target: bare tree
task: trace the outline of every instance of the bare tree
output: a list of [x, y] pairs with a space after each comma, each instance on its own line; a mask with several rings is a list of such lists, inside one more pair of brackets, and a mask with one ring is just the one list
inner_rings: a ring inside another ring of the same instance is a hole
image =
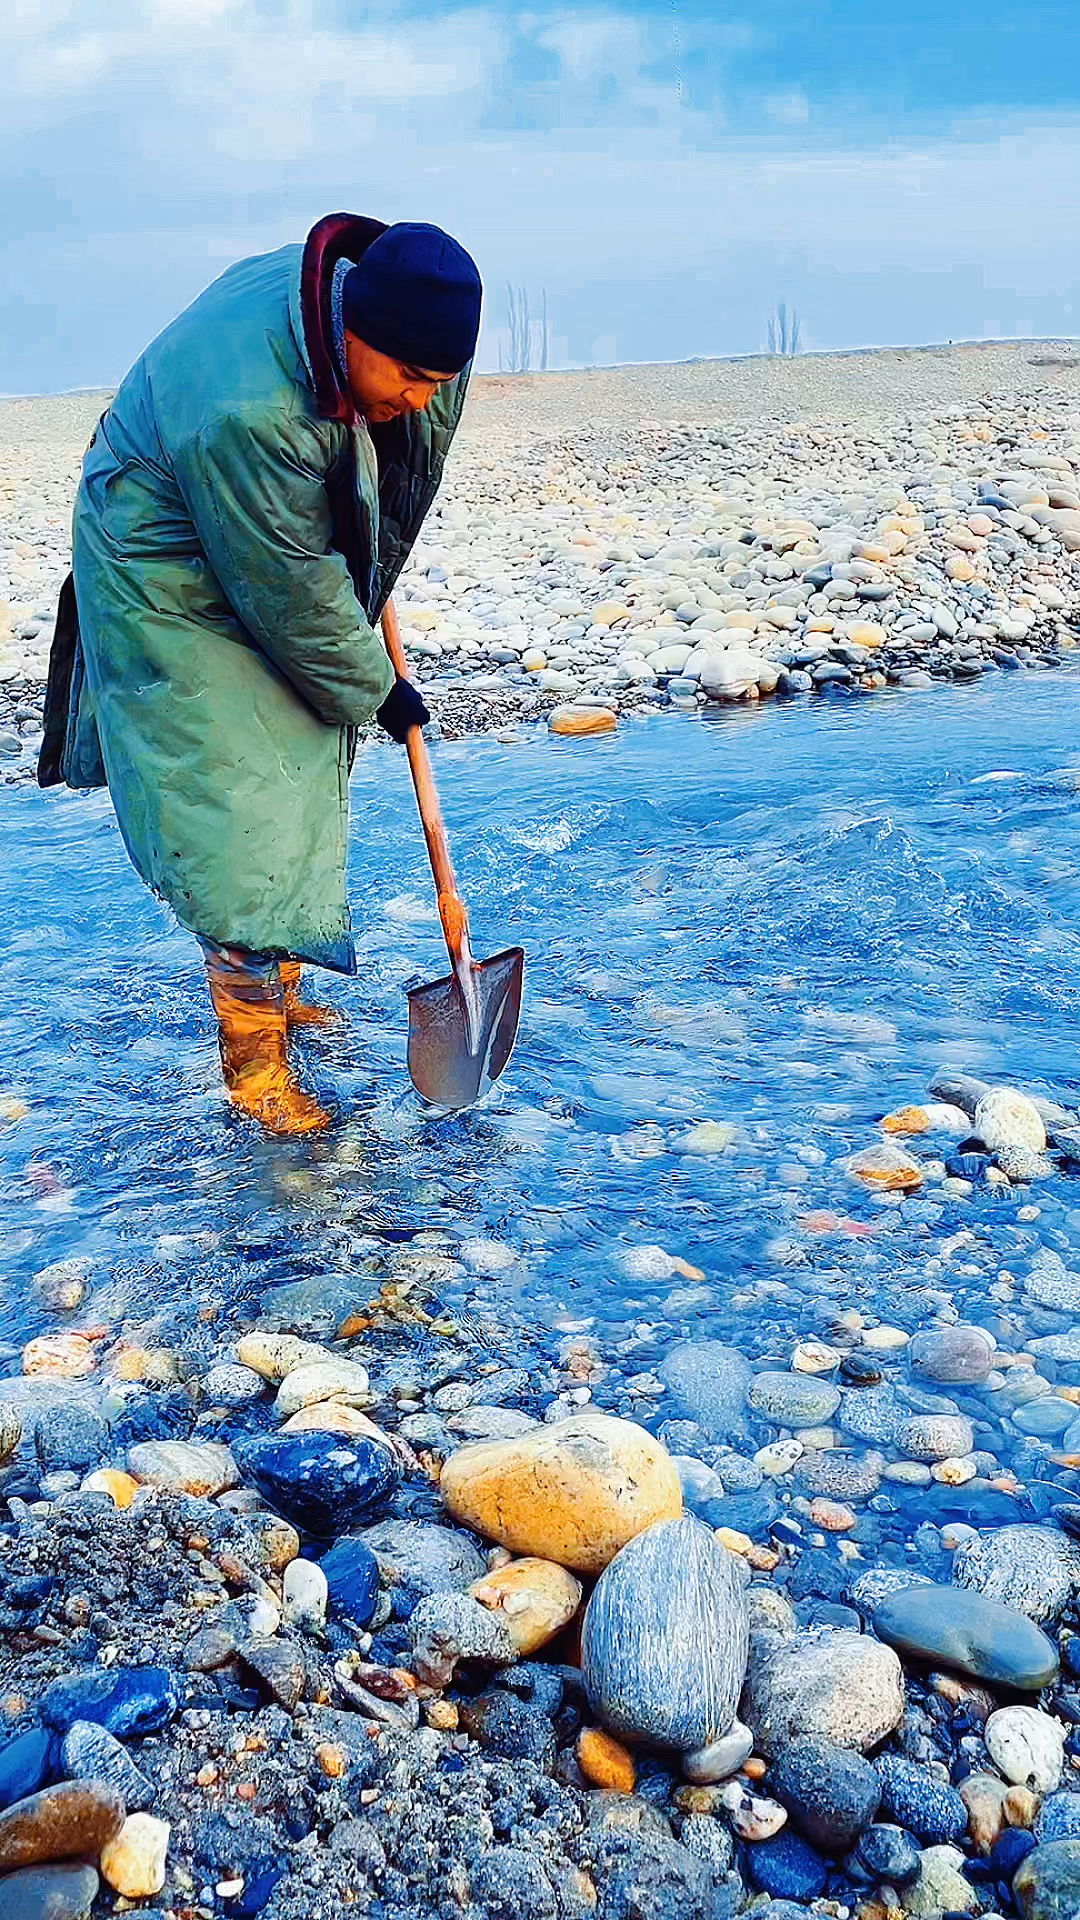
[[539, 320], [534, 320], [528, 290], [524, 287], [507, 284], [507, 337], [505, 345], [500, 341], [499, 370], [514, 373], [530, 371], [538, 364], [540, 371], [546, 371], [549, 363], [549, 346], [550, 336], [546, 288], [541, 295], [541, 311]]
[[786, 302], [779, 302], [769, 319], [767, 330], [767, 350], [771, 355], [794, 356], [800, 352], [801, 342], [801, 322], [797, 309], [788, 307]]

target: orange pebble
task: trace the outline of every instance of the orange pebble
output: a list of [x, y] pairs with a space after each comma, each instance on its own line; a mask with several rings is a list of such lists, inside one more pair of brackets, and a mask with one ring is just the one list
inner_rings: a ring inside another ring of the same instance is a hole
[[567, 705], [553, 709], [549, 717], [549, 728], [553, 733], [574, 736], [591, 735], [615, 731], [617, 727], [617, 715], [613, 710], [600, 707], [582, 707]]
[[331, 1779], [339, 1779], [345, 1775], [347, 1759], [344, 1749], [335, 1742], [321, 1742], [316, 1749], [315, 1757], [324, 1775]]
[[763, 1779], [767, 1771], [767, 1763], [761, 1756], [752, 1755], [744, 1763], [740, 1770], [749, 1780], [756, 1781]]
[[929, 1119], [925, 1109], [916, 1105], [899, 1109], [885, 1116], [881, 1123], [884, 1130], [891, 1133], [913, 1135], [924, 1133], [929, 1130]]
[[100, 1492], [108, 1494], [117, 1510], [125, 1510], [130, 1507], [138, 1490], [138, 1483], [127, 1473], [114, 1469], [100, 1469], [90, 1474], [82, 1484], [81, 1491]]
[[629, 1794], [633, 1792], [636, 1784], [636, 1769], [631, 1755], [617, 1740], [597, 1729], [584, 1729], [579, 1736], [576, 1750], [577, 1760], [583, 1774], [595, 1786]]

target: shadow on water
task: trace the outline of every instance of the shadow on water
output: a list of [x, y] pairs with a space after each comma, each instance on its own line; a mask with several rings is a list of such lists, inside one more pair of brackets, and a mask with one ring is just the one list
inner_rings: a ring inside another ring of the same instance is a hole
[[[1077, 1094], [1080, 755], [1075, 748], [1075, 678], [1053, 675], [918, 696], [839, 701], [628, 724], [613, 739], [444, 745], [437, 755], [448, 820], [480, 951], [522, 941], [530, 960], [519, 1052], [487, 1108], [452, 1121], [425, 1118], [404, 1078], [405, 988], [441, 970], [439, 933], [404, 759], [383, 746], [361, 755], [354, 779], [351, 883], [360, 959], [358, 980], [327, 983], [351, 1021], [345, 1038], [308, 1043], [308, 1069], [348, 1117], [328, 1142], [269, 1144], [225, 1113], [197, 950], [130, 872], [107, 798], [9, 789], [0, 795], [0, 1091], [26, 1099], [30, 1112], [1, 1129], [4, 1339], [16, 1345], [43, 1322], [29, 1280], [48, 1261], [86, 1255], [100, 1277], [94, 1309], [132, 1316], [250, 1304], [269, 1283], [340, 1272], [344, 1298], [372, 1249], [430, 1228], [509, 1245], [500, 1274], [448, 1285], [546, 1325], [575, 1314], [620, 1330], [664, 1314], [671, 1339], [687, 1323], [722, 1332], [735, 1283], [772, 1271], [774, 1237], [811, 1203], [881, 1224], [835, 1164], [890, 1106], [918, 1098], [942, 1059], [1068, 1098]], [[680, 1307], [658, 1283], [624, 1277], [618, 1250], [657, 1241], [706, 1271], [710, 1285]], [[697, 1159], [670, 1151], [673, 1133], [703, 1118], [738, 1121], [740, 1139], [727, 1155]], [[1049, 1224], [1076, 1240], [1075, 1189], [1062, 1179], [1039, 1191]], [[951, 1206], [963, 1224], [990, 1201]]]

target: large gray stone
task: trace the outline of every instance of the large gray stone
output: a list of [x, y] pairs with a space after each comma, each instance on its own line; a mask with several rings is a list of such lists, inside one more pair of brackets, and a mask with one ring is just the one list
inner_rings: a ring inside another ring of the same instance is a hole
[[1080, 1547], [1059, 1530], [1046, 1526], [1009, 1525], [984, 1533], [958, 1548], [953, 1561], [953, 1580], [958, 1586], [973, 1589], [990, 1599], [997, 1600], [1038, 1622], [1059, 1619], [1080, 1583]]
[[99, 1886], [98, 1873], [92, 1866], [63, 1864], [29, 1867], [4, 1876], [0, 1881], [0, 1920], [88, 1920]]
[[621, 1550], [600, 1578], [586, 1612], [582, 1640], [582, 1673], [593, 1709], [614, 1734], [686, 1752], [704, 1747], [726, 1734], [734, 1718], [747, 1660], [748, 1618], [745, 1594], [736, 1560], [704, 1525], [691, 1517], [655, 1524]]
[[777, 1754], [794, 1739], [818, 1735], [840, 1746], [862, 1752], [869, 1751], [900, 1723], [905, 1703], [903, 1675], [897, 1653], [874, 1638], [846, 1629], [823, 1628], [786, 1635], [763, 1633], [753, 1636], [740, 1716], [754, 1729], [756, 1748], [768, 1757]]
[[745, 1401], [752, 1374], [749, 1362], [741, 1352], [718, 1341], [688, 1341], [674, 1347], [661, 1364], [659, 1371], [673, 1398], [684, 1413], [698, 1422], [711, 1439], [718, 1441], [741, 1439], [746, 1431]]
[[382, 1580], [388, 1587], [401, 1586], [424, 1597], [430, 1594], [463, 1591], [486, 1574], [488, 1564], [471, 1538], [465, 1533], [449, 1527], [417, 1520], [387, 1519], [360, 1531], [358, 1537], [375, 1555]]
[[1013, 1879], [1013, 1892], [1025, 1920], [1073, 1920], [1080, 1909], [1080, 1838], [1066, 1838], [1040, 1844], [1022, 1861]]
[[1035, 1692], [1052, 1683], [1058, 1672], [1058, 1658], [1053, 1644], [1026, 1615], [981, 1592], [936, 1585], [910, 1585], [879, 1602], [873, 1613], [873, 1628], [878, 1637], [904, 1654], [935, 1664], [941, 1664], [990, 1683]]
[[794, 1429], [818, 1426], [829, 1420], [840, 1405], [840, 1390], [828, 1380], [794, 1371], [766, 1370], [753, 1377], [748, 1394], [749, 1406], [777, 1425]]

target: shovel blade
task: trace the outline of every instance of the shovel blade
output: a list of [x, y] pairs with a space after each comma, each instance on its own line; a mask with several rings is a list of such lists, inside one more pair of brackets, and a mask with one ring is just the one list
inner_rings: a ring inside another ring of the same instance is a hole
[[478, 1011], [474, 1044], [470, 1044], [470, 1024], [460, 984], [453, 974], [409, 992], [408, 1070], [414, 1085], [425, 1101], [453, 1112], [474, 1105], [502, 1073], [510, 1057], [517, 1034], [523, 985], [524, 951], [514, 948], [470, 966]]

